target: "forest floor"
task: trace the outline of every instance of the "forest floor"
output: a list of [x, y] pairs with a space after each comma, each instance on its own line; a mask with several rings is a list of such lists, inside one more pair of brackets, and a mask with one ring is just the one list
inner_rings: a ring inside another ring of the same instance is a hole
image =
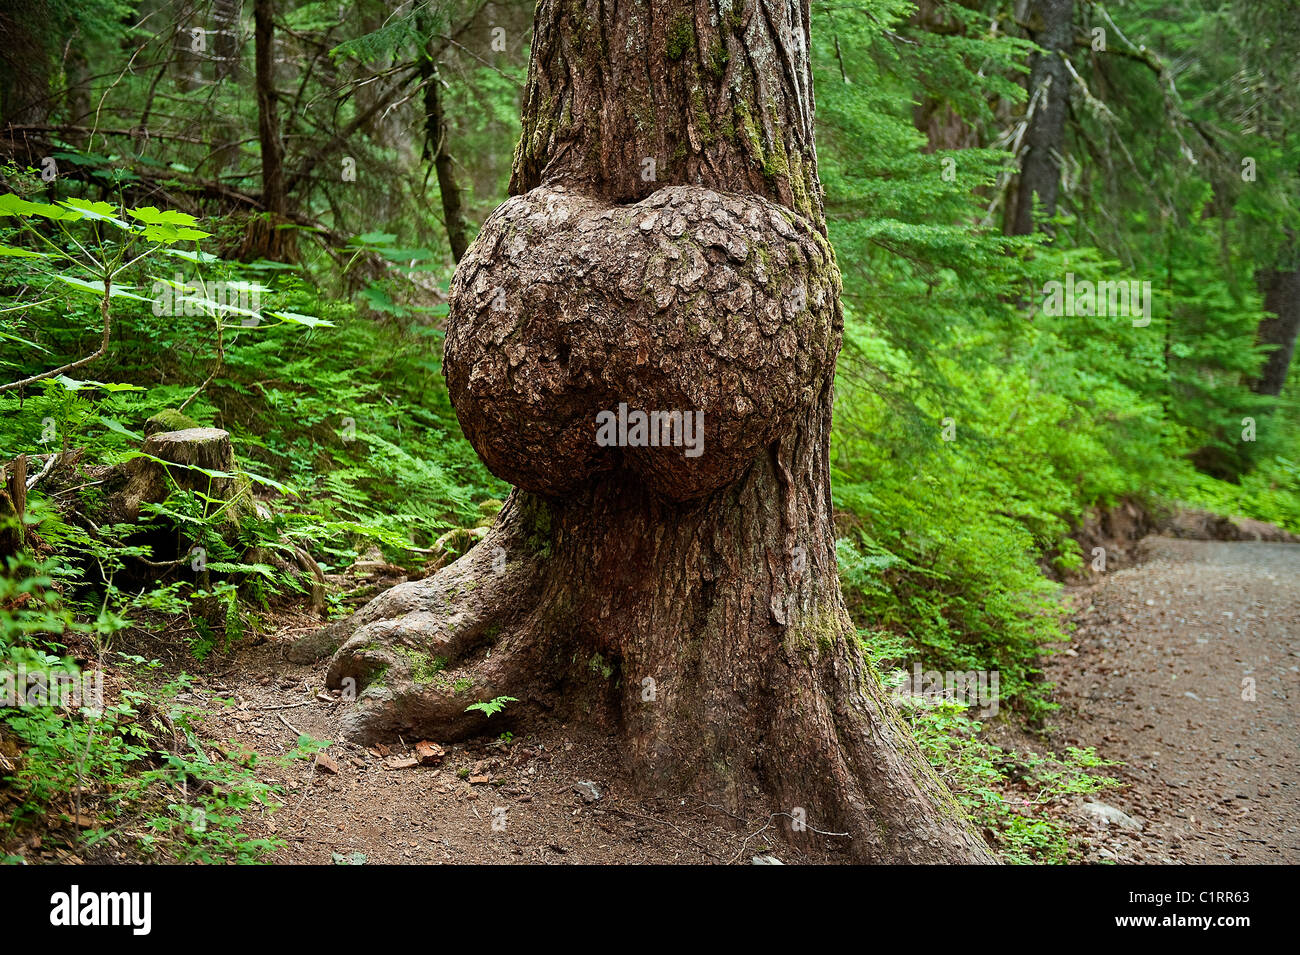
[[[1300, 769], [1295, 760], [1300, 734], [1300, 545], [1195, 541], [1151, 537], [1143, 543], [1141, 563], [1071, 592], [1077, 627], [1070, 648], [1046, 661], [1046, 678], [1057, 683], [1061, 707], [1047, 736], [1030, 736], [1005, 723], [993, 733], [996, 742], [1025, 750], [1093, 745], [1125, 787], [1081, 799], [1065, 818], [1091, 862], [1164, 863], [1300, 861]], [[285, 787], [284, 805], [273, 813], [247, 813], [245, 830], [287, 841], [269, 860], [281, 863], [731, 863], [771, 855], [788, 864], [804, 861], [775, 831], [782, 819], [737, 819], [688, 797], [650, 800], [634, 792], [611, 741], [575, 725], [557, 725], [543, 732], [447, 746], [440, 766], [415, 765], [415, 739], [369, 748], [341, 741], [338, 718], [345, 704], [322, 691], [324, 665], [294, 665], [282, 657], [286, 644], [314, 625], [304, 620], [260, 644], [213, 656], [200, 669], [187, 702], [202, 713], [200, 734], [215, 748], [232, 756], [256, 752], [258, 777]], [[301, 734], [333, 742], [317, 761], [284, 761]], [[1242, 699], [1245, 679], [1254, 679], [1254, 700]], [[1087, 802], [1104, 803], [1109, 810], [1087, 810]]]

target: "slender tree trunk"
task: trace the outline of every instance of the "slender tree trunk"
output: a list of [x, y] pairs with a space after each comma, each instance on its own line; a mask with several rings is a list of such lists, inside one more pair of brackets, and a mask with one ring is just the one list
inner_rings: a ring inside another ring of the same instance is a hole
[[[176, 17], [171, 62], [176, 87], [183, 92], [189, 92], [199, 87], [202, 80], [202, 63], [205, 55], [194, 50], [195, 40], [192, 29], [204, 28], [204, 18], [199, 12], [197, 3], [192, 0], [184, 0], [174, 8]], [[209, 39], [206, 34], [202, 37], [205, 47]]]
[[1064, 61], [1073, 41], [1073, 0], [1032, 0], [1029, 11], [1031, 38], [1047, 52], [1032, 55], [1029, 89], [1031, 115], [1025, 137], [1026, 144], [1014, 206], [1011, 212], [1008, 232], [1013, 235], [1028, 235], [1034, 231], [1034, 204], [1037, 196], [1040, 213], [1047, 218], [1055, 214], [1060, 184], [1060, 157], [1063, 153], [1070, 78]]
[[[213, 80], [217, 83], [228, 82], [235, 84], [242, 82], [242, 0], [212, 0], [211, 13], [214, 26], [212, 40]], [[217, 115], [209, 119], [210, 140], [214, 153], [208, 161], [211, 165], [211, 174], [218, 178], [237, 163], [240, 156], [239, 142], [244, 127], [232, 117]]]
[[1257, 394], [1278, 396], [1285, 385], [1300, 328], [1300, 269], [1285, 270], [1270, 269], [1261, 271], [1258, 277], [1259, 286], [1264, 295], [1264, 309], [1273, 316], [1260, 323], [1258, 337], [1261, 344], [1276, 346], [1267, 358], [1259, 378], [1253, 383], [1252, 388]]
[[427, 51], [420, 60], [420, 73], [423, 84], [426, 125], [426, 138], [424, 148], [424, 159], [433, 161], [438, 183], [446, 230], [454, 261], [460, 263], [468, 245], [468, 227], [462, 208], [462, 192], [455, 173], [454, 161], [447, 147], [448, 129], [442, 103], [441, 82], [437, 64]]
[[211, 15], [214, 26], [212, 40], [212, 52], [214, 80], [219, 81], [237, 74], [240, 65], [242, 0], [213, 0], [211, 7]]
[[[327, 676], [331, 687], [363, 687], [349, 729], [359, 739], [414, 733], [450, 740], [490, 729], [467, 703], [512, 695], [517, 720], [556, 716], [605, 727], [624, 741], [629, 771], [647, 791], [697, 797], [760, 824], [770, 821], [813, 855], [830, 850], [857, 861], [989, 861], [989, 852], [919, 752], [863, 658], [841, 596], [836, 568], [828, 455], [834, 364], [842, 332], [838, 270], [827, 240], [814, 145], [807, 3], [772, 0], [540, 0], [510, 199], [489, 218], [456, 270], [443, 367], [462, 428], [491, 469], [517, 486], [486, 539], [435, 577], [395, 588], [310, 642], [315, 651], [340, 643]], [[677, 426], [678, 444], [602, 443], [596, 420], [619, 407], [701, 416], [702, 448]]]
[[[915, 103], [913, 110], [913, 126], [927, 137], [925, 152], [974, 148], [981, 147], [979, 132], [962, 118], [945, 97], [924, 96]], [[967, 32], [964, 23], [956, 17], [943, 0], [917, 0], [914, 11], [909, 21], [911, 25], [936, 36], [965, 36]]]
[[287, 224], [287, 192], [284, 167], [284, 152], [278, 110], [278, 99], [275, 82], [274, 39], [274, 0], [254, 0], [255, 49], [255, 82], [258, 111], [258, 128], [262, 167], [262, 202], [264, 214], [251, 218], [240, 257], [244, 259], [265, 258], [276, 261], [292, 261], [297, 257], [293, 230], [282, 227]]

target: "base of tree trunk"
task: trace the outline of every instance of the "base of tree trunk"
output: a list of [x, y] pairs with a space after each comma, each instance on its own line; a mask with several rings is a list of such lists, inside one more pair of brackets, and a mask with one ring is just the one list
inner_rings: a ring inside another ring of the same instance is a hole
[[466, 707], [506, 696], [513, 726], [548, 717], [606, 727], [624, 742], [629, 773], [640, 788], [666, 796], [695, 797], [735, 817], [768, 822], [807, 852], [833, 851], [861, 862], [989, 862], [993, 858], [919, 751], [856, 647], [856, 633], [842, 604], [830, 554], [810, 547], [806, 566], [791, 578], [786, 555], [774, 554], [768, 542], [782, 539], [788, 518], [780, 493], [783, 450], [778, 449], [720, 497], [686, 505], [661, 501], [625, 472], [605, 476], [565, 502], [514, 491], [485, 540], [435, 576], [393, 587], [354, 615], [302, 640], [289, 654], [300, 661], [333, 653], [327, 685], [359, 694], [344, 726], [355, 741], [426, 737], [443, 743], [500, 730], [500, 723]]
[[297, 234], [290, 220], [268, 213], [255, 213], [248, 218], [244, 236], [233, 253], [233, 257], [241, 261], [264, 259], [277, 262], [294, 263], [298, 262]]

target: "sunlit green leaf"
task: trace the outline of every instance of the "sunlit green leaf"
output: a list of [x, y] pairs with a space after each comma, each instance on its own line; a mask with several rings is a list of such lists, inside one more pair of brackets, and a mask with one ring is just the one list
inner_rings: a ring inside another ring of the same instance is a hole
[[266, 314], [279, 318], [287, 322], [312, 327], [334, 327], [332, 322], [312, 316], [286, 311], [275, 311], [267, 310]]
[[46, 253], [38, 252], [4, 245], [0, 245], [0, 256], [17, 257], [49, 258]]

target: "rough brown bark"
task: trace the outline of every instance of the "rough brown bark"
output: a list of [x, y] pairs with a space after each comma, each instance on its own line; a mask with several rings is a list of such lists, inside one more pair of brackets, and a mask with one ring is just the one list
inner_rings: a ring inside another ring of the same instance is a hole
[[1259, 378], [1251, 385], [1257, 394], [1279, 396], [1285, 384], [1300, 329], [1300, 269], [1268, 269], [1261, 272], [1258, 277], [1260, 288], [1264, 295], [1264, 310], [1273, 316], [1260, 323], [1258, 337], [1261, 344], [1275, 346], [1267, 358]]
[[254, 0], [255, 49], [255, 81], [258, 116], [262, 188], [261, 198], [264, 214], [250, 219], [248, 230], [240, 255], [242, 259], [264, 258], [276, 261], [292, 261], [296, 259], [295, 232], [289, 227], [288, 205], [284, 163], [284, 152], [278, 110], [278, 96], [275, 85], [274, 36], [275, 0]]
[[10, 466], [0, 465], [0, 567], [8, 557], [18, 554], [25, 546], [27, 536], [25, 522], [27, 491], [27, 455], [19, 455]]
[[421, 59], [420, 72], [424, 88], [424, 106], [426, 118], [426, 138], [423, 159], [433, 161], [438, 183], [448, 241], [455, 262], [459, 263], [468, 247], [468, 229], [462, 206], [462, 191], [455, 175], [454, 162], [447, 145], [448, 130], [442, 103], [441, 82], [436, 62], [427, 55]]
[[51, 110], [50, 93], [51, 62], [50, 45], [46, 37], [51, 19], [47, 4], [42, 0], [30, 3], [6, 4], [0, 12], [0, 122], [10, 125], [39, 125], [47, 122]]
[[[467, 703], [513, 695], [512, 714], [524, 722], [547, 714], [606, 726], [625, 741], [628, 768], [640, 785], [668, 796], [697, 798], [754, 822], [772, 822], [805, 849], [862, 861], [988, 861], [989, 853], [923, 759], [864, 662], [840, 593], [835, 556], [828, 455], [834, 365], [842, 330], [838, 272], [825, 232], [814, 147], [806, 4], [751, 0], [736, 6], [711, 0], [541, 0], [511, 198], [491, 216], [455, 272], [444, 369], [462, 427], [491, 469], [518, 485], [485, 540], [437, 576], [395, 588], [304, 645], [298, 656], [338, 647], [327, 683], [362, 690], [349, 724], [355, 738], [370, 739], [412, 733], [446, 741], [489, 729]], [[639, 410], [703, 411], [704, 453], [689, 457], [685, 447], [604, 447], [596, 445], [596, 415], [622, 401]]]
[[1064, 60], [1073, 42], [1073, 0], [1032, 0], [1029, 11], [1031, 37], [1045, 52], [1032, 55], [1029, 89], [1033, 113], [1029, 120], [1025, 140], [1026, 144], [1014, 206], [1011, 210], [1009, 235], [1028, 235], [1034, 231], [1035, 196], [1038, 200], [1040, 214], [1048, 218], [1055, 214], [1060, 184], [1060, 156], [1063, 149], [1070, 79]]

